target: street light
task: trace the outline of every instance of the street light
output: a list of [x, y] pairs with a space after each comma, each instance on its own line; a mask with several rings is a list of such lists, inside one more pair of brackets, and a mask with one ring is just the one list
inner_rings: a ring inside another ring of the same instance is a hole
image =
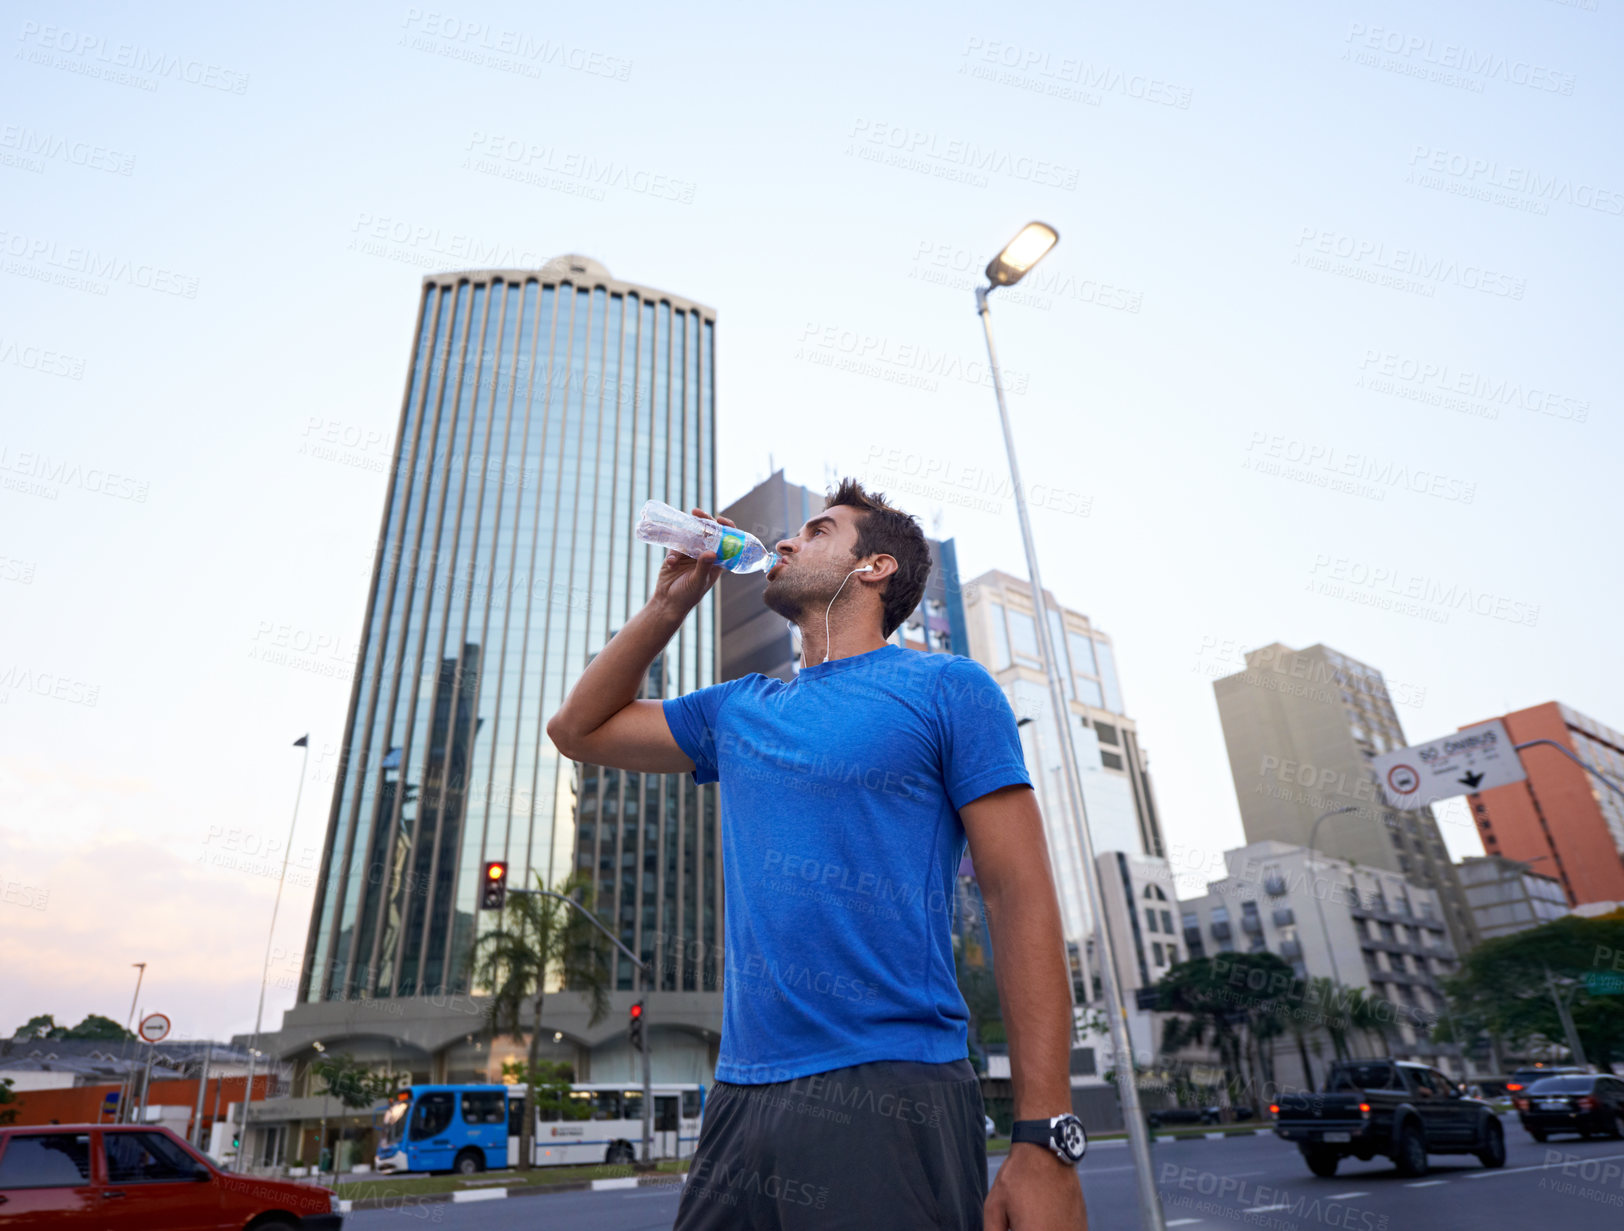
[[[1315, 891], [1312, 893], [1330, 958], [1334, 981], [1339, 988], [1341, 984], [1339, 971], [1334, 949], [1331, 941], [1320, 895]], [[1333, 816], [1358, 811], [1357, 806], [1349, 805], [1326, 813], [1316, 818], [1311, 828], [1308, 848], [1310, 866], [1313, 862], [1318, 828], [1321, 823]]]
[[[273, 948], [274, 930], [298, 816], [298, 811], [308, 764], [309, 742], [307, 733], [292, 745], [304, 749], [293, 814], [280, 875], [278, 881], [268, 933], [266, 954], [262, 967], [261, 985], [253, 1037], [249, 1047], [249, 1063], [243, 1101], [239, 1118], [239, 1135], [245, 1147], [248, 1104], [251, 1100], [256, 1058], [261, 1054], [256, 1048], [261, 1032], [269, 964]], [[239, 1148], [233, 1160], [233, 1171], [242, 1171], [247, 1148]]]
[[1152, 1164], [1150, 1144], [1138, 1094], [1124, 992], [1118, 980], [1110, 920], [1106, 911], [1085, 810], [1080, 773], [1070, 727], [1071, 711], [1064, 695], [1044, 594], [990, 320], [987, 297], [996, 287], [1015, 285], [1057, 243], [1057, 232], [1045, 223], [1031, 222], [986, 267], [989, 286], [975, 289], [976, 305], [984, 327], [990, 366], [1012, 481], [1013, 494], [1027, 562], [1035, 614], [1049, 688], [1051, 707], [1061, 731], [1061, 753], [1072, 816], [1083, 858], [1085, 882], [1095, 908], [1102, 939], [1098, 963], [1110, 1009], [1108, 1016], [1120, 1097], [1133, 1159], [1142, 1227], [1147, 1231], [1163, 1231], [1165, 1224]]

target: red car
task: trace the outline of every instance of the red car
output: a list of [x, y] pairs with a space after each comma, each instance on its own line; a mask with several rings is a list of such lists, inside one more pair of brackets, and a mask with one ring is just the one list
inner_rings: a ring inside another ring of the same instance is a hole
[[0, 1228], [9, 1231], [246, 1231], [339, 1231], [342, 1221], [336, 1194], [328, 1189], [223, 1172], [166, 1128], [138, 1125], [53, 1125], [0, 1127]]

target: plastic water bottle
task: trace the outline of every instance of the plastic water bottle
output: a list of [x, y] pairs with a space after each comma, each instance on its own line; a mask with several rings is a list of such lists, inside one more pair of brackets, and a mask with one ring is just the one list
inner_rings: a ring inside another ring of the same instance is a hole
[[770, 570], [778, 561], [778, 553], [768, 550], [753, 534], [691, 515], [660, 501], [650, 500], [642, 507], [634, 535], [639, 541], [667, 548], [695, 558], [706, 552], [715, 552], [719, 566], [736, 573], [746, 573]]

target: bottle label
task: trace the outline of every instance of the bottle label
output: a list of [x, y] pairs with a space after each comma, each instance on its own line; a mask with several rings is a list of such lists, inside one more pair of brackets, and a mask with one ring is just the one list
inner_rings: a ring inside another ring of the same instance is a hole
[[726, 563], [737, 557], [744, 547], [744, 540], [741, 535], [724, 531], [718, 546], [718, 563]]

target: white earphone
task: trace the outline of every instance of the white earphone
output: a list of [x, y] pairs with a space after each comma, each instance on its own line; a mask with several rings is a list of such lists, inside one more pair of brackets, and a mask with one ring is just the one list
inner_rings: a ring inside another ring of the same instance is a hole
[[868, 564], [857, 568], [848, 573], [826, 608], [826, 629], [825, 652], [823, 663], [827, 663], [829, 654], [829, 612], [835, 599], [843, 588], [845, 580], [849, 580], [850, 575], [860, 572], [874, 572], [874, 565]]

